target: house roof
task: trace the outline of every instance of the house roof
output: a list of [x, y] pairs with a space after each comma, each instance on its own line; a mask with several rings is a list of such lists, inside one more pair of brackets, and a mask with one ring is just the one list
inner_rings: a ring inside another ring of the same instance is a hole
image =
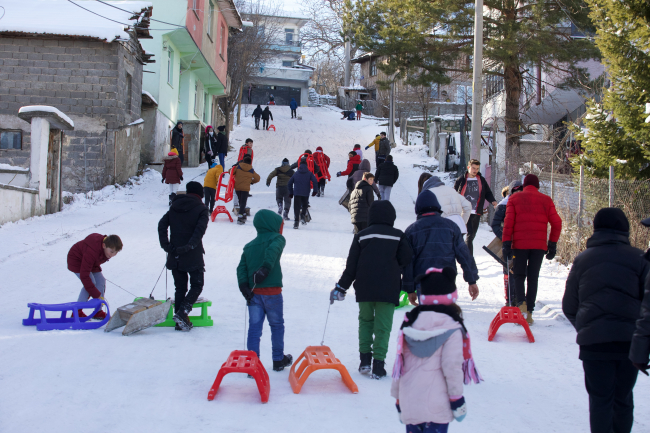
[[85, 37], [110, 42], [120, 39], [130, 39], [129, 31], [137, 22], [136, 35], [141, 38], [150, 38], [148, 31], [149, 21], [153, 6], [151, 2], [139, 1], [111, 1], [109, 5], [94, 1], [78, 1], [74, 2], [65, 0], [6, 0], [3, 4], [5, 15], [0, 21], [0, 33], [32, 35], [51, 35]]
[[243, 26], [242, 19], [238, 10], [233, 0], [216, 0], [220, 11], [224, 17], [228, 26], [229, 27], [241, 30]]
[[368, 52], [370, 53], [365, 53], [358, 56], [351, 60], [351, 63], [362, 63], [370, 60], [374, 57], [381, 57], [377, 55], [376, 55], [372, 52]]

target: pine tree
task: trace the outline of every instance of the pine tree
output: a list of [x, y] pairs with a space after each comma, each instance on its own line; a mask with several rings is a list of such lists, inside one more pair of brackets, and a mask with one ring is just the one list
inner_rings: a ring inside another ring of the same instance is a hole
[[639, 0], [588, 0], [592, 8], [591, 17], [597, 29], [596, 43], [601, 51], [611, 84], [604, 92], [602, 102], [591, 101], [584, 122], [585, 130], [580, 130], [576, 125], [572, 128], [579, 133], [575, 137], [580, 140], [585, 153], [572, 161], [577, 165], [583, 164], [594, 176], [607, 177], [609, 165], [615, 166], [615, 172], [618, 178], [646, 179], [650, 177], [650, 123], [646, 123], [645, 103], [650, 103], [650, 22], [650, 6], [647, 2]]
[[[523, 82], [533, 76], [530, 67], [538, 65], [547, 73], [561, 72], [566, 78], [564, 85], [569, 86], [587, 81], [586, 70], [578, 67], [579, 62], [599, 57], [598, 50], [588, 38], [571, 38], [570, 25], [572, 21], [581, 30], [587, 32], [591, 29], [584, 0], [484, 0], [484, 72], [503, 77], [506, 96], [505, 123], [507, 146], [510, 158], [518, 156], [518, 140], [525, 129], [520, 117], [520, 106]], [[387, 63], [379, 66], [386, 74], [399, 73], [404, 76], [415, 72], [419, 84], [448, 83], [446, 73], [461, 53], [471, 54], [473, 40], [474, 2], [465, 0], [361, 0], [355, 4], [349, 3], [348, 20], [359, 46], [387, 58]]]

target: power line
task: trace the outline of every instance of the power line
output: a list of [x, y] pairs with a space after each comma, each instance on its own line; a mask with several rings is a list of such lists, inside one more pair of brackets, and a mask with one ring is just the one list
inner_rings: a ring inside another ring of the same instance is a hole
[[123, 23], [101, 15], [82, 6], [76, 3], [71, 0], [66, 0], [68, 1], [72, 4], [89, 12], [100, 17], [110, 21], [130, 27], [130, 24]]
[[[100, 0], [95, 0], [103, 4], [122, 11], [130, 13], [136, 13], [133, 11], [126, 10], [110, 4], [104, 1]], [[148, 18], [152, 21], [153, 21], [170, 25], [177, 27], [179, 27], [184, 28], [185, 26], [174, 24], [151, 18]], [[160, 30], [158, 29], [157, 29], [155, 30]]]

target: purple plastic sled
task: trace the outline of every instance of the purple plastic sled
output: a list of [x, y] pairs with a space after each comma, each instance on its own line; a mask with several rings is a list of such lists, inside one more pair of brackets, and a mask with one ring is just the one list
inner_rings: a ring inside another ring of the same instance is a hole
[[[23, 320], [23, 326], [36, 326], [38, 331], [55, 330], [64, 330], [69, 329], [80, 330], [95, 329], [99, 328], [105, 324], [110, 320], [110, 314], [108, 305], [104, 300], [96, 299], [92, 299], [86, 302], [76, 302], [60, 304], [50, 304], [28, 303], [30, 310], [29, 317]], [[106, 318], [101, 321], [89, 321], [102, 309], [102, 305], [106, 305]], [[78, 309], [89, 309], [94, 308], [93, 312], [85, 318], [80, 318], [78, 314]], [[61, 318], [46, 318], [45, 311], [61, 311]], [[40, 318], [34, 318], [35, 309], [40, 312]], [[73, 317], [66, 317], [68, 311], [73, 311]]]

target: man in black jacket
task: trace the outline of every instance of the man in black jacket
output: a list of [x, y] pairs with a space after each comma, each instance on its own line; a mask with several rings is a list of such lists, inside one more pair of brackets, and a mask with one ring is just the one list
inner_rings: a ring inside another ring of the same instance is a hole
[[220, 164], [225, 171], [225, 158], [228, 152], [228, 139], [225, 132], [225, 125], [222, 125], [217, 128], [218, 132], [216, 135], [216, 154], [219, 158]]
[[377, 167], [375, 174], [375, 176], [378, 186], [380, 194], [383, 200], [390, 200], [390, 196], [392, 188], [399, 176], [399, 171], [396, 165], [394, 164], [392, 155], [388, 155], [385, 162]]
[[254, 110], [252, 114], [252, 118], [253, 116], [255, 120], [255, 129], [259, 130], [259, 126], [260, 118], [262, 117], [263, 111], [261, 108], [262, 107], [258, 104], [256, 108]]
[[[160, 245], [167, 253], [167, 260], [166, 267], [172, 271], [175, 287], [175, 313], [173, 318], [177, 325], [176, 330], [189, 331], [192, 326], [188, 315], [202, 291], [204, 280], [204, 267], [202, 238], [207, 228], [210, 213], [203, 203], [203, 186], [197, 182], [189, 182], [186, 186], [186, 194], [177, 196], [167, 213], [161, 218], [158, 227]], [[187, 292], [188, 275], [191, 288]], [[168, 227], [171, 233], [169, 240], [167, 234]]]
[[633, 421], [633, 388], [637, 378], [638, 370], [628, 358], [636, 321], [639, 317], [645, 282], [650, 270], [650, 264], [643, 258], [642, 251], [631, 246], [629, 242], [629, 223], [623, 211], [617, 208], [604, 208], [597, 212], [593, 222], [594, 234], [587, 242], [587, 249], [576, 257], [568, 277], [562, 304], [563, 312], [577, 331], [577, 342], [580, 347], [579, 357], [583, 363], [586, 389], [589, 395], [590, 418], [591, 432], [613, 432], [630, 433]]
[[380, 138], [379, 143], [378, 150], [376, 153], [376, 167], [378, 167], [385, 162], [387, 157], [391, 151], [391, 147], [390, 142], [387, 137], [385, 132], [382, 131], [380, 134]]
[[372, 204], [369, 211], [368, 227], [354, 236], [343, 274], [330, 296], [331, 304], [335, 300], [343, 300], [346, 292], [354, 281], [356, 300], [359, 305], [359, 342], [360, 362], [359, 371], [364, 374], [369, 374], [373, 358], [372, 377], [377, 379], [386, 376], [384, 361], [386, 356], [395, 308], [399, 303], [399, 297], [401, 289], [401, 269], [411, 261], [413, 252], [403, 232], [393, 227], [397, 215], [393, 206], [389, 201], [379, 201]]
[[486, 199], [495, 207], [497, 206], [496, 200], [486, 180], [480, 173], [480, 161], [472, 159], [469, 163], [465, 174], [457, 179], [453, 188], [466, 198], [472, 205], [472, 213], [467, 223], [467, 235], [466, 242], [470, 252], [473, 256], [473, 241], [479, 226], [481, 215], [484, 213], [483, 204]]
[[[641, 310], [641, 317], [637, 322], [631, 345], [629, 357], [637, 369], [648, 375], [650, 352], [650, 276], [645, 280], [645, 290]], [[640, 222], [646, 227], [650, 227], [650, 218], [646, 218]], [[646, 261], [650, 261], [650, 249], [645, 252], [644, 257]]]
[[172, 129], [171, 136], [171, 148], [177, 150], [181, 164], [182, 165], [184, 161], [183, 148], [183, 143], [184, 135], [182, 130], [183, 124], [181, 121], [178, 121], [176, 127]]
[[264, 130], [268, 130], [269, 124], [269, 117], [271, 121], [272, 119], [273, 121], [273, 117], [271, 112], [268, 106], [266, 106], [262, 113], [263, 127]]
[[363, 175], [362, 180], [356, 185], [350, 195], [349, 203], [348, 207], [351, 215], [351, 221], [355, 228], [355, 233], [358, 233], [362, 230], [368, 227], [368, 212], [374, 201], [373, 190], [372, 185], [374, 181], [374, 175], [368, 172]]

